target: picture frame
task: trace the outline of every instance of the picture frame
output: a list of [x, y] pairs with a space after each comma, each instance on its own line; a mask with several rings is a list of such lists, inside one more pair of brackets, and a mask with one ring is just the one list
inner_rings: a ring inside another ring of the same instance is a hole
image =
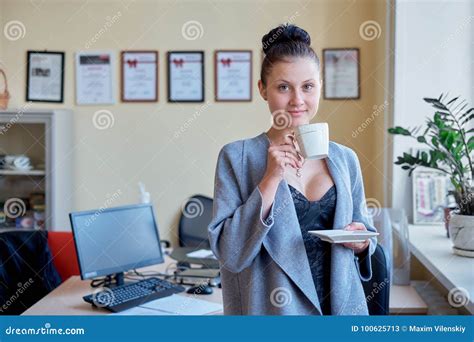
[[205, 94], [204, 51], [167, 51], [167, 68], [168, 72], [167, 83], [167, 92], [168, 102], [173, 103], [181, 102], [196, 103], [204, 102]]
[[64, 103], [64, 65], [65, 53], [58, 51], [27, 51], [27, 64], [26, 87], [26, 102], [39, 102]]
[[216, 50], [214, 54], [214, 60], [215, 102], [251, 102], [253, 89], [252, 86], [252, 64], [253, 56], [251, 50]]
[[121, 102], [158, 102], [159, 86], [158, 82], [159, 76], [159, 55], [157, 50], [123, 50], [121, 54]]
[[116, 84], [115, 79], [115, 54], [109, 50], [90, 51], [77, 51], [75, 57], [76, 91], [76, 105], [109, 105], [115, 103], [115, 92], [114, 85]]
[[413, 216], [413, 224], [418, 225], [423, 225], [444, 224], [444, 209], [448, 203], [449, 179], [446, 174], [440, 171], [430, 169], [421, 167], [417, 167], [412, 174]]
[[328, 48], [323, 50], [323, 99], [335, 100], [360, 99], [360, 52], [359, 48]]

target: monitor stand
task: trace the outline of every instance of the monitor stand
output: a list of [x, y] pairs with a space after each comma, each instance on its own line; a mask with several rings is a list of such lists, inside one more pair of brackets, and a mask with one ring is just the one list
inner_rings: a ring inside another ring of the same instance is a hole
[[124, 284], [129, 283], [124, 281], [124, 273], [122, 272], [118, 272], [120, 273], [110, 274], [111, 280], [108, 284], [105, 284], [106, 287], [112, 288], [124, 285]]

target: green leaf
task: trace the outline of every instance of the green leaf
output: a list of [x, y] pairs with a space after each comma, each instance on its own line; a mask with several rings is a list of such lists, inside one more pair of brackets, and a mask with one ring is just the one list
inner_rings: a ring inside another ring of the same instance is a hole
[[434, 102], [433, 104], [432, 102], [432, 106], [436, 108], [444, 110], [448, 110], [448, 108], [444, 105], [441, 103]]
[[388, 131], [391, 134], [398, 135], [411, 136], [411, 132], [406, 129], [402, 127], [398, 126], [397, 126], [393, 128], [389, 128]]
[[464, 113], [459, 117], [459, 120], [461, 120], [465, 118], [467, 116], [472, 112], [474, 112], [474, 107], [471, 108]]
[[421, 159], [425, 165], [426, 164], [428, 163], [428, 155], [427, 153], [423, 151], [421, 154]]
[[449, 101], [446, 105], [448, 105], [455, 101], [459, 98], [459, 97], [460, 96], [456, 97]]
[[461, 126], [463, 126], [468, 122], [474, 118], [474, 113], [472, 114], [471, 114], [467, 117], [461, 122]]
[[474, 136], [473, 136], [468, 140], [467, 144], [469, 152], [472, 152], [470, 151], [474, 150]]
[[418, 142], [422, 143], [426, 143], [426, 138], [423, 136], [418, 136], [417, 139]]

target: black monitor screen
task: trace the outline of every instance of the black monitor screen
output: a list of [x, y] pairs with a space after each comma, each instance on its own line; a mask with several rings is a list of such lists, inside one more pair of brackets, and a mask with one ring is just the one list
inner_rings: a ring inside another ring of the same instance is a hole
[[126, 271], [145, 266], [162, 263], [163, 259], [161, 251], [158, 229], [154, 214], [152, 204], [136, 205], [72, 213], [70, 215], [81, 273], [82, 280]]

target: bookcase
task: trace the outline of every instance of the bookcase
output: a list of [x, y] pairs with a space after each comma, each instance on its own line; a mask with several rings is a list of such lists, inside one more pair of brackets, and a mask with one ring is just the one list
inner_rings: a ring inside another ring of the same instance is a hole
[[[0, 230], [11, 229], [22, 229], [17, 226], [21, 223], [34, 222], [33, 228], [51, 230], [69, 230], [69, 220], [68, 215], [72, 208], [73, 194], [73, 188], [72, 184], [74, 155], [73, 150], [73, 113], [69, 110], [49, 110], [20, 109], [0, 111], [0, 159], [6, 155], [24, 155], [29, 158], [33, 167], [31, 170], [14, 170], [0, 166], [0, 221]], [[14, 211], [4, 205], [8, 202], [9, 206], [16, 206]]]

